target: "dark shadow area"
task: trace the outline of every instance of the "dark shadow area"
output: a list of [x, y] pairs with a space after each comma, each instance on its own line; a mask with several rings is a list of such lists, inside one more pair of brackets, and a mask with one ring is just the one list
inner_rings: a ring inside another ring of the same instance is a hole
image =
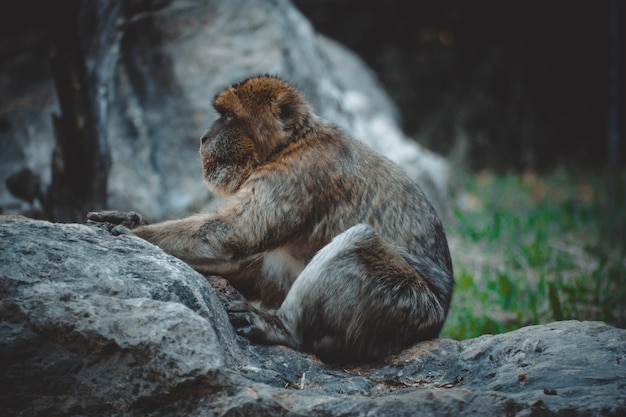
[[[374, 69], [400, 109], [406, 132], [428, 147], [445, 155], [461, 156], [470, 168], [519, 169], [546, 169], [562, 164], [590, 168], [605, 167], [611, 158], [626, 160], [626, 146], [622, 145], [609, 156], [608, 133], [609, 91], [616, 86], [609, 84], [610, 59], [609, 4], [607, 0], [592, 3], [524, 1], [501, 2], [493, 0], [466, 1], [328, 1], [296, 0], [295, 4], [320, 32], [345, 44], [360, 55]], [[625, 5], [618, 2], [619, 9], [615, 13], [623, 51]], [[625, 82], [621, 79], [619, 123], [623, 136]], [[616, 64], [624, 74], [624, 53]]]

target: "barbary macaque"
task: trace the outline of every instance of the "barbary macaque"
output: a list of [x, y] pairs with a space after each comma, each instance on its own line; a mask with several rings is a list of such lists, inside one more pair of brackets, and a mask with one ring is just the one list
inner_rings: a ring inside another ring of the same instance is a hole
[[295, 87], [274, 76], [254, 76], [217, 93], [213, 104], [220, 117], [201, 138], [200, 152], [204, 179], [210, 189], [223, 198], [214, 212], [148, 225], [139, 214], [113, 211], [87, 214], [90, 221], [118, 224], [113, 232], [128, 231], [160, 247], [203, 273], [223, 276], [250, 301], [258, 301], [262, 308], [234, 303], [227, 309], [239, 333], [258, 343], [279, 344], [314, 353], [327, 362], [362, 362], [376, 360], [419, 341], [437, 337], [446, 319], [454, 284], [450, 254], [441, 221], [418, 185], [399, 167], [315, 114], [311, 106]]

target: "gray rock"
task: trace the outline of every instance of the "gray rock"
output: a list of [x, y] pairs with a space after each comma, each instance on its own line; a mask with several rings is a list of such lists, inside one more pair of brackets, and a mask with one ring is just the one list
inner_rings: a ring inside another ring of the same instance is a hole
[[[449, 171], [447, 162], [408, 138], [400, 130], [397, 111], [369, 68], [350, 51], [316, 33], [308, 22], [288, 0], [243, 0], [200, 2], [188, 0], [170, 0], [155, 2], [103, 1], [82, 2], [80, 32], [84, 53], [93, 116], [100, 141], [109, 145], [112, 162], [109, 178], [109, 207], [123, 210], [137, 210], [152, 220], [180, 217], [204, 207], [211, 197], [201, 179], [201, 166], [197, 152], [200, 136], [217, 117], [211, 105], [214, 95], [222, 88], [246, 77], [260, 73], [277, 74], [299, 86], [321, 114], [400, 164], [420, 182], [437, 205], [446, 195]], [[23, 51], [0, 65], [0, 84], [14, 86], [0, 100], [0, 139], [3, 151], [0, 155], [0, 182], [26, 166], [42, 177], [42, 183], [50, 183], [50, 156], [54, 141], [50, 114], [58, 110], [45, 47], [45, 33], [22, 34], [6, 44], [24, 45]], [[21, 204], [0, 186], [0, 205], [8, 212], [17, 212]]]
[[63, 225], [0, 215], [0, 408], [2, 415], [101, 416], [257, 416], [262, 415], [305, 416], [419, 415], [544, 416], [626, 416], [626, 331], [597, 322], [568, 321], [528, 327], [510, 333], [461, 341], [438, 339], [421, 343], [379, 363], [346, 369], [321, 363], [315, 357], [280, 346], [255, 346], [236, 336], [210, 282], [181, 262], [140, 239], [127, 236], [113, 237], [101, 230], [82, 225]]

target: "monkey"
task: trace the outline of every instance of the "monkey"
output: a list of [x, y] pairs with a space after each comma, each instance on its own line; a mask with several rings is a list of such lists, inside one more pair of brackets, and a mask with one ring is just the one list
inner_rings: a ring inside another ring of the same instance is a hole
[[201, 136], [199, 153], [202, 163], [202, 176], [209, 188], [221, 198], [214, 212], [197, 214], [186, 218], [149, 224], [139, 214], [110, 211], [88, 213], [88, 221], [109, 223], [117, 233], [131, 233], [156, 245], [201, 272], [225, 277], [250, 303], [234, 303], [226, 308], [237, 332], [255, 343], [277, 344], [312, 353], [327, 363], [363, 363], [379, 360], [419, 341], [437, 338], [449, 311], [454, 283], [451, 258], [442, 222], [418, 184], [396, 164], [316, 114], [304, 95], [293, 85], [274, 75], [259, 75], [238, 82], [218, 93], [212, 103], [220, 118]]

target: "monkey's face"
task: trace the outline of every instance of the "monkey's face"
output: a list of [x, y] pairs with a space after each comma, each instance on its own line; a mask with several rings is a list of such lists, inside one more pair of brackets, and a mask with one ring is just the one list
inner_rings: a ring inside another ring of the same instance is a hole
[[252, 139], [246, 132], [246, 125], [231, 112], [224, 112], [208, 131], [203, 134], [199, 151], [202, 159], [203, 169], [203, 178], [211, 188], [218, 192], [229, 194], [236, 192], [240, 185], [248, 176], [253, 167], [258, 163], [258, 155]]
[[304, 113], [303, 102], [297, 92], [285, 82], [274, 77], [263, 76], [251, 78], [225, 90], [216, 96], [213, 104], [220, 117], [201, 138], [200, 154], [203, 162], [203, 176], [208, 185], [216, 191], [227, 194], [234, 193], [255, 169], [267, 162], [293, 139], [296, 123]]

